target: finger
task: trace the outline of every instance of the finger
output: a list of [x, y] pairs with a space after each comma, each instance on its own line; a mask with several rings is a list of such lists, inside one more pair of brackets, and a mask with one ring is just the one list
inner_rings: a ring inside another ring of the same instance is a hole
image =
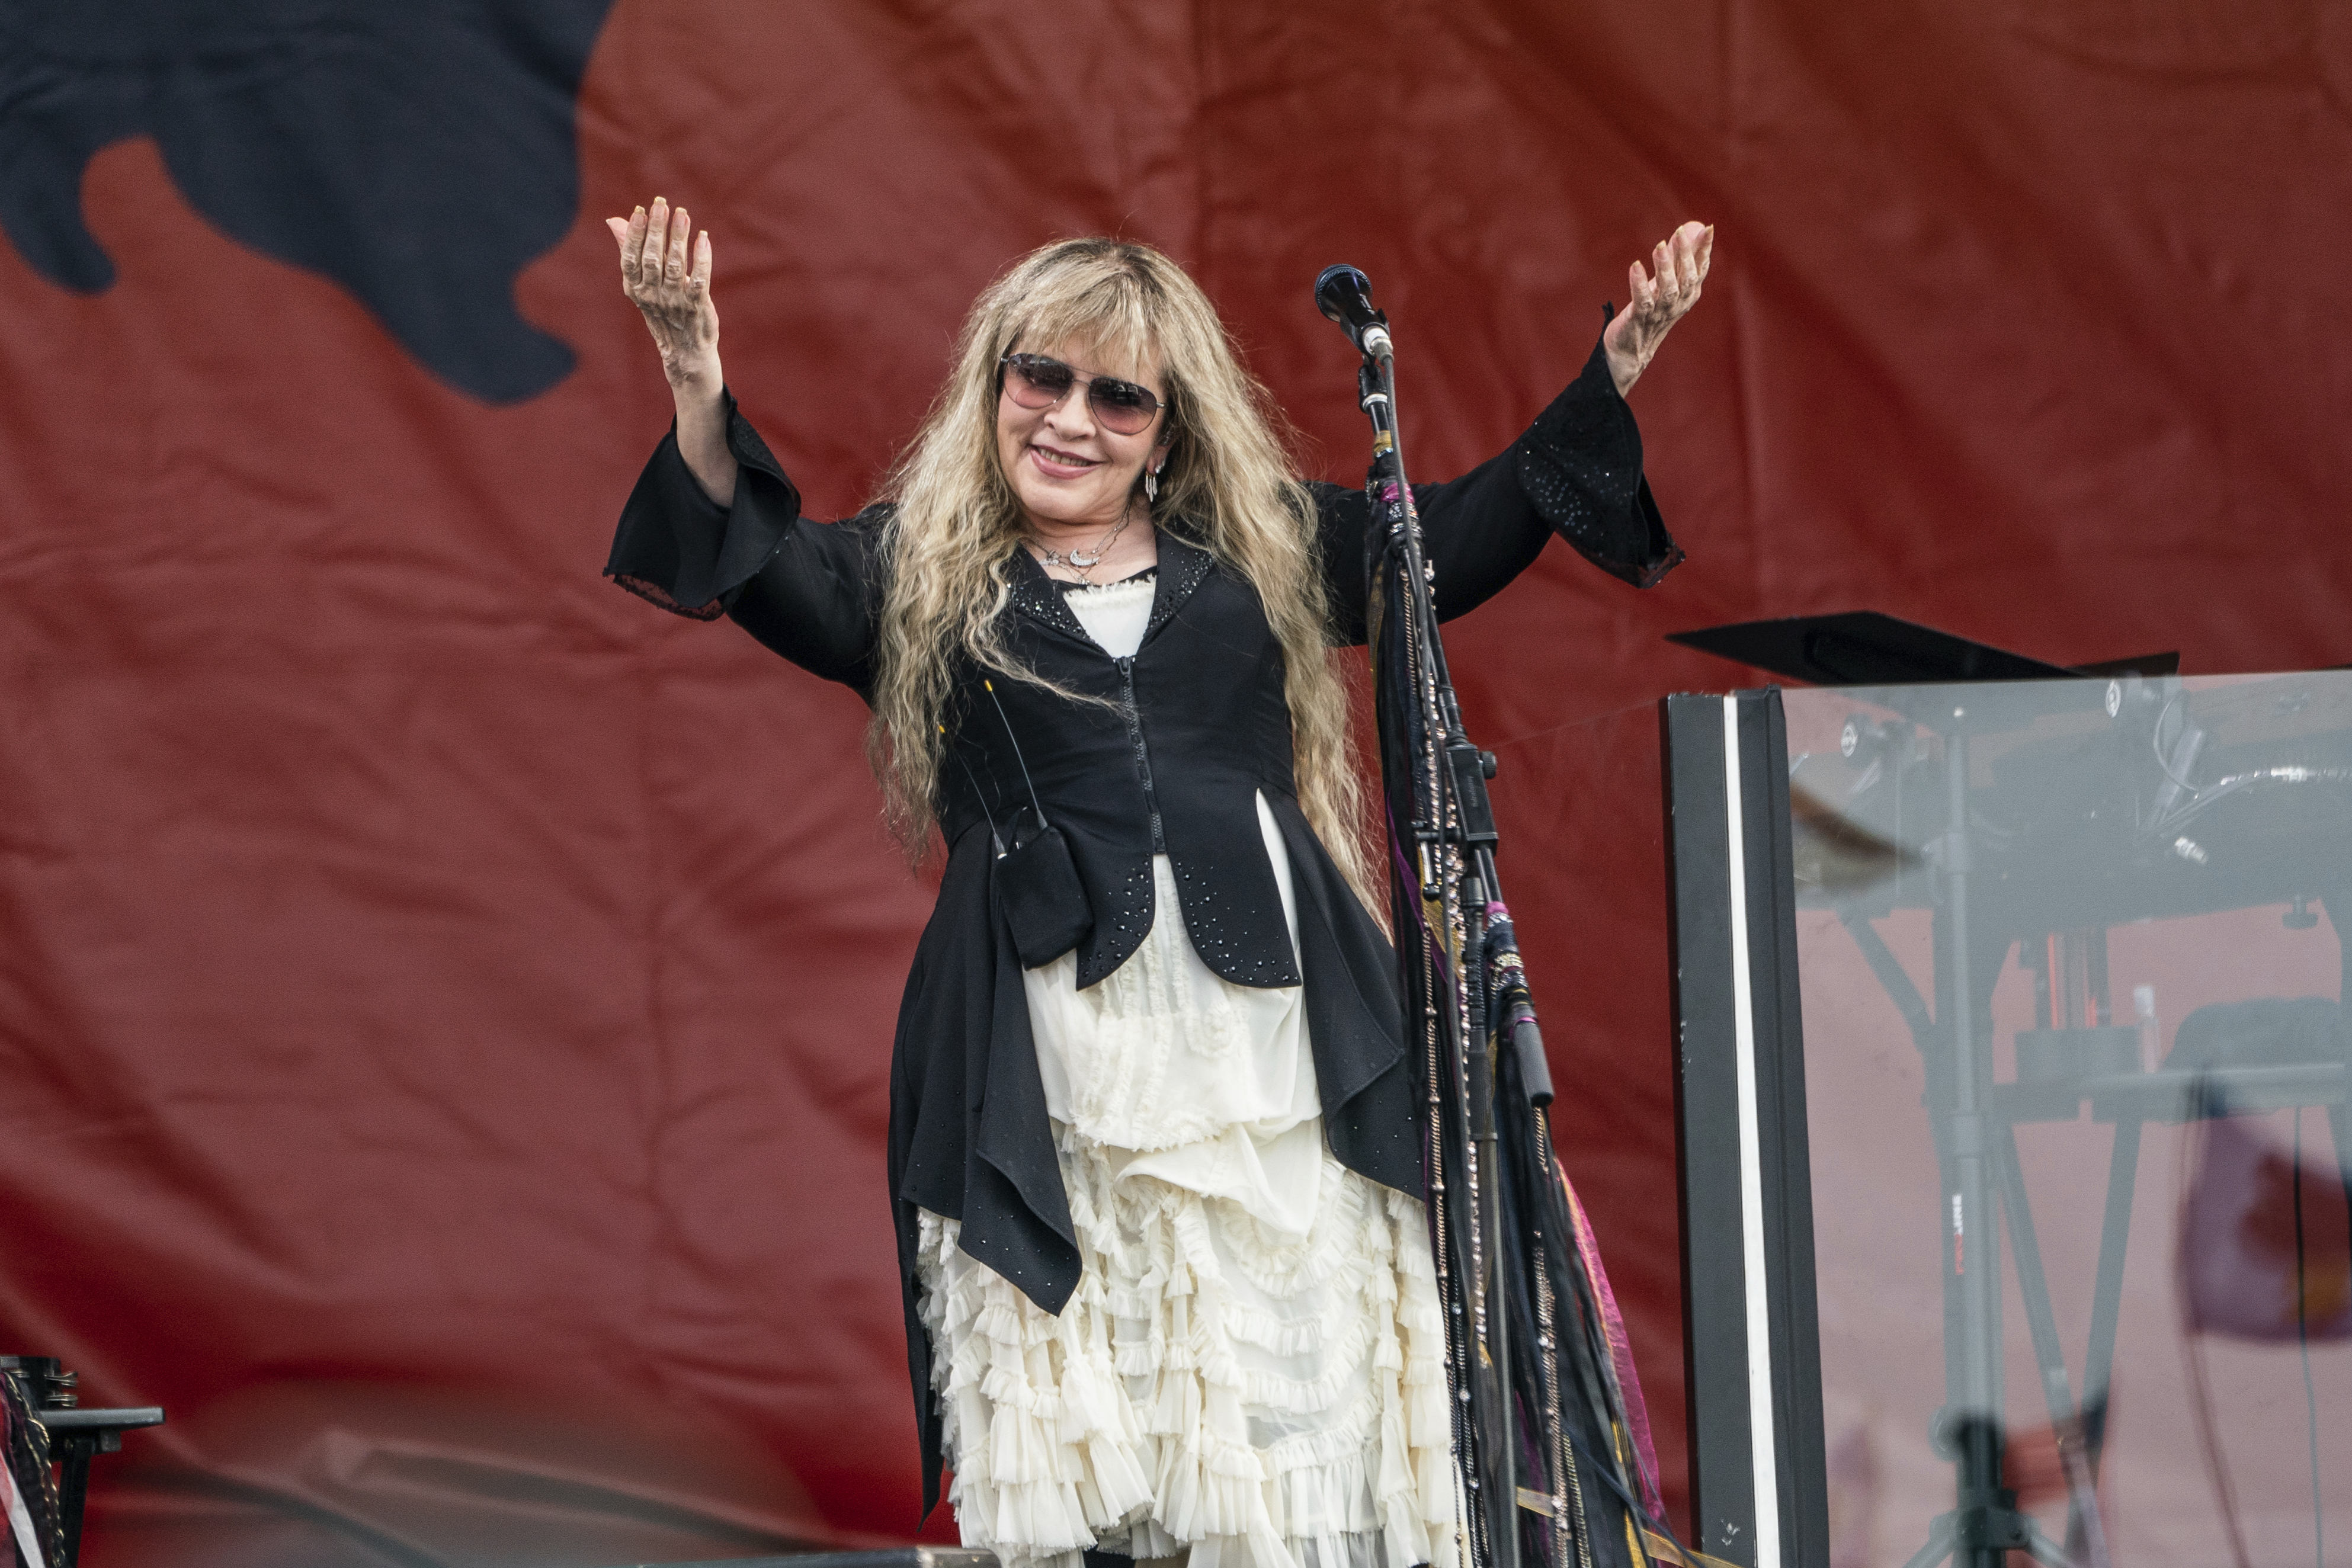
[[1698, 277], [1703, 280], [1711, 264], [1712, 248], [1715, 235], [1714, 226], [1710, 225], [1706, 226], [1695, 247]]
[[1668, 321], [1676, 319], [1689, 308], [1698, 294], [1695, 263], [1689, 253], [1685, 235], [1679, 230], [1669, 239], [1668, 251], [1675, 270]]
[[617, 243], [625, 250], [627, 220], [617, 217], [609, 217], [604, 221], [609, 231], [615, 238]]
[[640, 269], [645, 280], [649, 283], [658, 281], [667, 238], [669, 209], [666, 198], [656, 195], [648, 213], [646, 225], [643, 237]]
[[696, 240], [691, 282], [698, 294], [707, 293], [712, 274], [713, 256], [709, 233], [705, 229]]
[[1637, 260], [1629, 267], [1629, 311], [1639, 316], [1648, 304], [1653, 293], [1653, 285], [1641, 262]]
[[664, 278], [673, 285], [682, 282], [688, 269], [688, 253], [692, 233], [690, 214], [680, 207], [672, 215], [664, 265]]
[[650, 213], [640, 207], [638, 215], [632, 226], [625, 264], [626, 274], [636, 295], [642, 298], [643, 290], [652, 280], [646, 256], [652, 228]]
[[661, 281], [669, 242], [671, 210], [665, 198], [656, 197], [649, 212], [642, 267], [646, 283], [657, 286]]
[[1659, 292], [1666, 300], [1672, 300], [1681, 293], [1682, 284], [1674, 245], [1671, 238], [1660, 243], [1656, 249], [1654, 268], [1656, 274]]
[[1679, 269], [1685, 282], [1686, 288], [1695, 293], [1704, 277], [1705, 266], [1702, 257], [1702, 247], [1706, 244], [1707, 231], [1705, 225], [1692, 222], [1684, 225], [1677, 232], [1677, 249], [1679, 253]]
[[635, 207], [622, 237], [621, 251], [621, 267], [625, 281], [634, 282], [639, 270], [640, 253], [646, 217], [646, 209], [641, 205]]

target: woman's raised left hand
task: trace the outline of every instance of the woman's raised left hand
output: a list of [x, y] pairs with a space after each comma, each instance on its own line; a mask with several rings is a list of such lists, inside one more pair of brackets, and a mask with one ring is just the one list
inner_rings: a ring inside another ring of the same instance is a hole
[[1674, 325], [1697, 302], [1711, 257], [1713, 226], [1688, 221], [1654, 249], [1648, 272], [1638, 259], [1628, 269], [1632, 303], [1611, 320], [1601, 336], [1609, 367], [1620, 396], [1629, 392]]

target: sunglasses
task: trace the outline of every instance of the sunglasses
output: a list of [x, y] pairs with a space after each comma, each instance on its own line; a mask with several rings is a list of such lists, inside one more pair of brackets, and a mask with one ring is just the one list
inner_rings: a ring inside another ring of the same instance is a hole
[[1150, 427], [1162, 405], [1149, 389], [1124, 380], [1083, 375], [1060, 361], [1043, 355], [1014, 352], [1003, 356], [1003, 387], [1017, 405], [1033, 410], [1056, 406], [1067, 396], [1074, 382], [1086, 382], [1087, 405], [1094, 418], [1110, 432], [1136, 435]]

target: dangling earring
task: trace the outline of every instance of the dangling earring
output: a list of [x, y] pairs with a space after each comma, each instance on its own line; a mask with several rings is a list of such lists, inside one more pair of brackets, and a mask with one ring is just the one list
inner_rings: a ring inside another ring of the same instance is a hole
[[1143, 485], [1148, 505], [1156, 503], [1158, 489], [1157, 469], [1150, 469], [1146, 472]]

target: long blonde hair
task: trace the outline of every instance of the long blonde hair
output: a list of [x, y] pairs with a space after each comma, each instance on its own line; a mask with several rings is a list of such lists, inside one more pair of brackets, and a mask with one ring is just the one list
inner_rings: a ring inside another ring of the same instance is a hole
[[1362, 846], [1362, 795], [1349, 737], [1349, 705], [1327, 638], [1326, 597], [1315, 546], [1314, 508], [1277, 432], [1285, 429], [1264, 388], [1242, 368], [1225, 329], [1204, 293], [1165, 255], [1143, 244], [1088, 237], [1051, 244], [1021, 259], [977, 299], [961, 332], [956, 365], [921, 427], [886, 481], [880, 498], [896, 504], [883, 545], [890, 567], [883, 602], [868, 750], [894, 834], [916, 856], [929, 844], [942, 753], [939, 723], [957, 653], [1011, 678], [1049, 685], [1004, 652], [998, 625], [1009, 600], [1010, 565], [1023, 540], [1022, 512], [997, 455], [998, 361], [1017, 345], [1085, 344], [1109, 362], [1160, 363], [1170, 446], [1152, 517], [1252, 583], [1284, 652], [1297, 794], [1306, 817], [1349, 882], [1373, 908]]

